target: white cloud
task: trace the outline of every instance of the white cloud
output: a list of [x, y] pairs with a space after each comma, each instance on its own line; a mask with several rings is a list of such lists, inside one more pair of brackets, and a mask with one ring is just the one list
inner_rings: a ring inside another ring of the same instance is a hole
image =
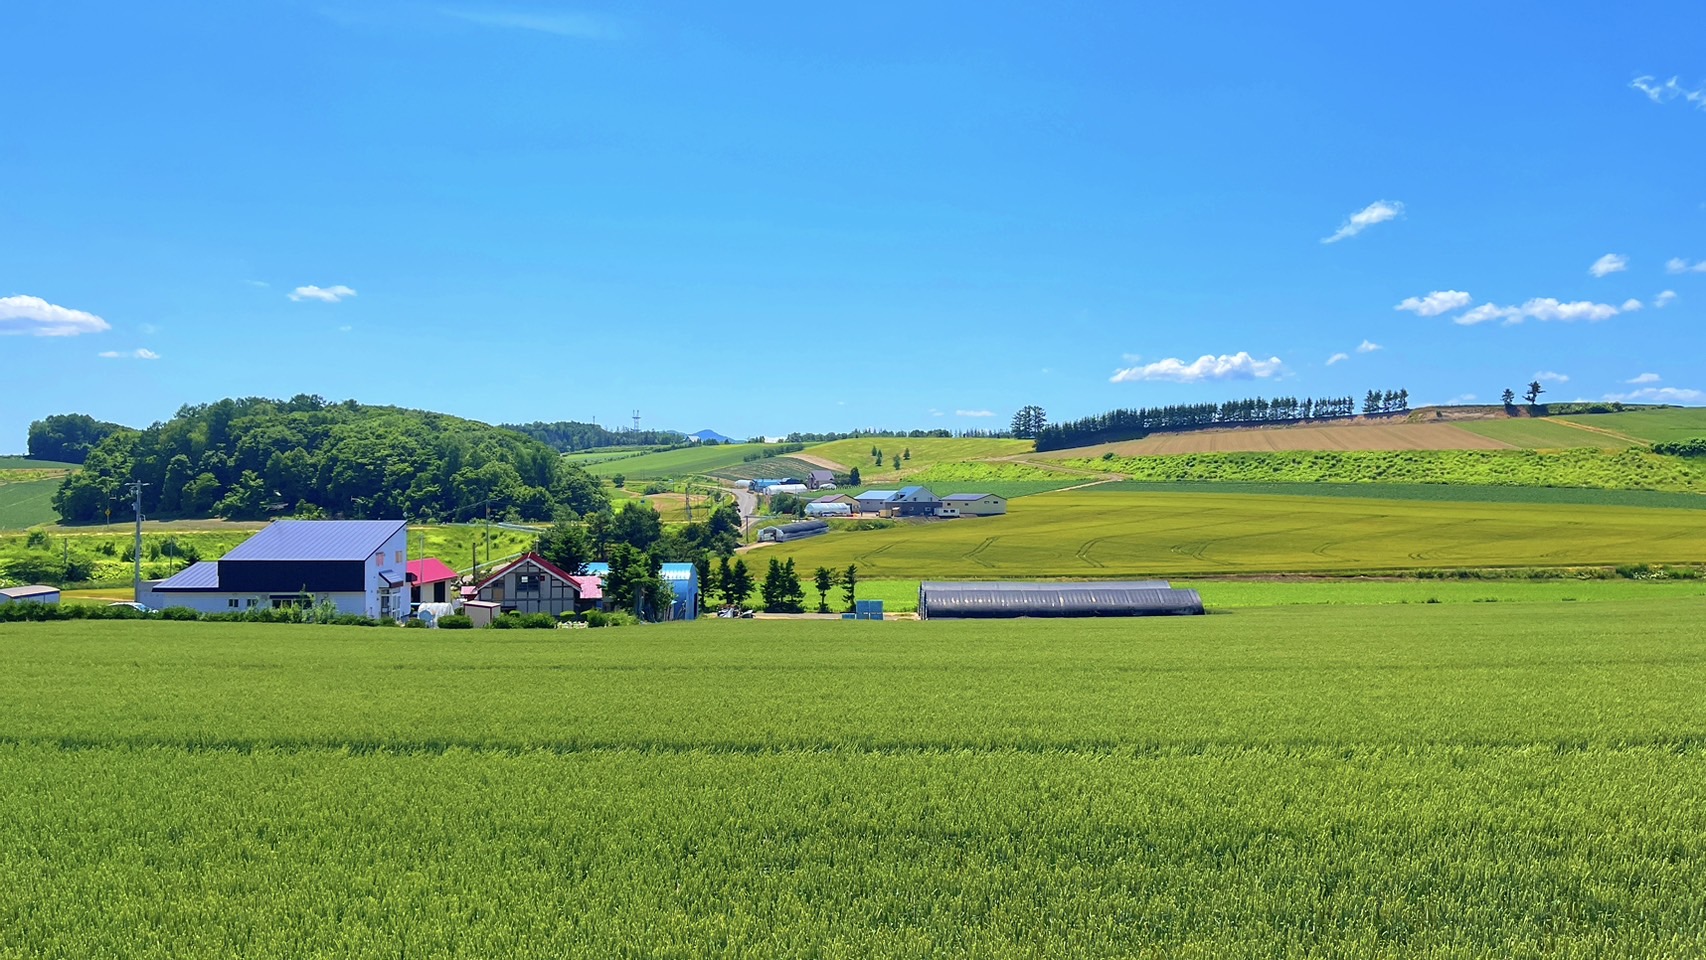
[[1371, 226], [1397, 218], [1405, 211], [1403, 202], [1380, 200], [1349, 216], [1335, 233], [1321, 240], [1324, 244], [1333, 243], [1356, 235]]
[[1691, 402], [1706, 400], [1706, 391], [1671, 387], [1648, 387], [1621, 394], [1605, 394], [1605, 400], [1628, 402], [1650, 402], [1673, 403]]
[[1518, 306], [1500, 306], [1493, 304], [1483, 304], [1455, 318], [1453, 322], [1460, 325], [1473, 325], [1500, 319], [1513, 324], [1529, 319], [1551, 322], [1602, 321], [1622, 313], [1640, 310], [1643, 304], [1638, 300], [1630, 299], [1619, 305], [1583, 301], [1565, 302], [1552, 298], [1533, 298]]
[[245, 283], [256, 288], [270, 288], [270, 283], [259, 280], [246, 280]]
[[349, 333], [353, 330], [353, 326], [345, 324], [338, 327], [338, 332], [343, 333]]
[[153, 360], [160, 359], [160, 355], [145, 348], [139, 348], [132, 351], [120, 351], [114, 350], [104, 351], [98, 354], [99, 357], [109, 359], [130, 359]]
[[1706, 260], [1692, 263], [1682, 258], [1672, 258], [1666, 262], [1666, 272], [1672, 274], [1697, 273], [1706, 273]]
[[1674, 76], [1663, 83], [1655, 83], [1656, 78], [1650, 75], [1636, 78], [1629, 86], [1643, 93], [1654, 103], [1665, 103], [1679, 98], [1701, 109], [1706, 109], [1706, 86], [1701, 86], [1690, 89], [1684, 88]]
[[1258, 361], [1247, 352], [1241, 351], [1233, 355], [1204, 355], [1189, 364], [1178, 358], [1169, 358], [1145, 365], [1117, 370], [1109, 382], [1154, 381], [1166, 381], [1186, 383], [1208, 380], [1222, 380], [1268, 378], [1284, 371], [1283, 361], [1276, 357]]
[[1540, 371], [1533, 374], [1533, 379], [1538, 381], [1545, 382], [1565, 383], [1570, 379], [1568, 375], [1552, 371]]
[[313, 285], [299, 286], [287, 295], [290, 300], [299, 302], [311, 300], [329, 303], [337, 303], [344, 299], [357, 296], [357, 291], [347, 286], [339, 284], [324, 288]]
[[1466, 307], [1473, 301], [1470, 293], [1454, 290], [1432, 291], [1424, 297], [1408, 297], [1393, 308], [1400, 311], [1411, 311], [1422, 317], [1430, 317]]
[[1343, 361], [1350, 359], [1350, 355], [1344, 352], [1340, 352], [1334, 354], [1327, 359], [1326, 365], [1330, 366]]
[[1653, 305], [1657, 308], [1661, 309], [1667, 306], [1677, 298], [1676, 291], [1667, 289], [1656, 295], [1653, 299]]
[[941, 417], [945, 415], [942, 411], [932, 408], [929, 412], [930, 417]]
[[73, 336], [110, 330], [110, 325], [102, 318], [93, 314], [56, 305], [38, 297], [20, 295], [0, 297], [0, 335]]
[[1624, 382], [1637, 385], [1656, 383], [1661, 381], [1662, 377], [1657, 373], [1642, 373]]
[[445, 15], [484, 26], [532, 31], [579, 39], [596, 40], [615, 38], [620, 35], [614, 24], [605, 18], [576, 13], [539, 13], [515, 11], [446, 8], [441, 11]]
[[144, 323], [139, 326], [140, 332], [145, 335], [152, 335], [158, 333], [158, 328], [155, 324]]
[[1380, 345], [1366, 339], [1356, 348], [1356, 352], [1364, 354], [1375, 352], [1384, 348]]
[[977, 410], [957, 409], [955, 415], [961, 417], [983, 418], [995, 416], [992, 410], [981, 409]]
[[1589, 273], [1597, 278], [1602, 278], [1610, 274], [1627, 270], [1628, 259], [1625, 255], [1617, 254], [1606, 254], [1594, 262], [1589, 269]]

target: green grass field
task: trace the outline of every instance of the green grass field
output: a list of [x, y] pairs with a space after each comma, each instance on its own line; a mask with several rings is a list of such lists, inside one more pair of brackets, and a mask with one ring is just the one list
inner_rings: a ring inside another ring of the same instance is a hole
[[1529, 449], [1562, 449], [1581, 448], [1620, 449], [1635, 445], [1633, 441], [1624, 440], [1571, 426], [1559, 419], [1512, 418], [1477, 421], [1457, 421], [1452, 425], [1481, 436]]
[[1520, 450], [1301, 451], [1289, 452], [1193, 454], [1067, 460], [1070, 465], [1121, 473], [1135, 480], [1171, 482], [1203, 481], [1457, 484], [1479, 486], [1533, 486], [1647, 490], [1706, 493], [1706, 466], [1673, 457], [1659, 456], [1637, 447], [1618, 451], [1575, 449], [1554, 451]]
[[0, 632], [0, 955], [139, 957], [1200, 957], [1686, 957], [1706, 951], [1706, 651], [1699, 599], [1635, 603], [1266, 608], [1210, 617], [1134, 621], [962, 623], [727, 622], [536, 635], [153, 622], [18, 624]]
[[1691, 407], [1642, 410], [1608, 414], [1575, 415], [1558, 418], [1568, 421], [1619, 433], [1652, 443], [1685, 440], [1697, 437], [1706, 437], [1706, 407]]
[[[1031, 441], [970, 438], [924, 438], [868, 437], [834, 441], [810, 446], [806, 452], [850, 467], [857, 466], [864, 475], [890, 472], [890, 456], [911, 449], [912, 459], [902, 463], [902, 470], [913, 470], [944, 462], [956, 462], [982, 458], [1013, 455], [1030, 452], [1035, 446]], [[884, 467], [875, 467], [870, 451], [874, 447], [884, 452]]]
[[1107, 578], [1152, 575], [1409, 570], [1421, 568], [1563, 566], [1638, 563], [1695, 563], [1706, 559], [1706, 512], [1609, 506], [1560, 510], [1551, 505], [1368, 500], [1240, 495], [1099, 493], [1092, 489], [1026, 498], [1001, 517], [904, 524], [883, 530], [837, 533], [771, 549], [807, 570], [856, 564], [870, 579], [1075, 577]]
[[[1353, 605], [1639, 601], [1706, 596], [1706, 579], [1611, 579], [1564, 577], [1553, 579], [1438, 580], [1434, 579], [1320, 579], [1273, 581], [1171, 579], [1174, 587], [1198, 590], [1210, 612], [1253, 607], [1308, 605]], [[861, 580], [858, 586], [859, 600], [883, 600], [886, 613], [915, 613], [920, 580]], [[845, 607], [839, 586], [829, 594], [832, 609], [839, 612]], [[817, 596], [805, 572], [807, 608], [815, 611]]]
[[59, 519], [51, 504], [51, 499], [61, 485], [61, 479], [50, 478], [16, 482], [0, 482], [0, 531], [24, 529], [41, 524], [53, 523]]
[[60, 471], [80, 469], [80, 465], [71, 463], [34, 459], [23, 456], [0, 456], [0, 470], [36, 470], [43, 469]]
[[612, 476], [620, 474], [629, 479], [677, 478], [692, 475], [708, 474], [723, 468], [742, 465], [745, 456], [763, 449], [764, 445], [750, 444], [733, 444], [708, 447], [694, 446], [639, 456], [585, 464], [585, 470], [596, 476]]
[[1653, 491], [1557, 487], [1536, 487], [1447, 484], [1197, 481], [1174, 482], [1118, 481], [1083, 487], [1086, 492], [1121, 493], [1185, 493], [1240, 494], [1485, 503], [1516, 503], [1601, 506], [1611, 505], [1687, 509], [1706, 509], [1706, 494]]

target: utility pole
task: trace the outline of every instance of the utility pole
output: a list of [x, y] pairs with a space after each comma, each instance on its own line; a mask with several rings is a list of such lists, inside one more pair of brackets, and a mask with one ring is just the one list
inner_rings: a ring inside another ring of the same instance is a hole
[[130, 485], [130, 490], [133, 496], [133, 504], [135, 516], [133, 586], [133, 602], [139, 599], [142, 579], [141, 570], [142, 550], [142, 527], [143, 517], [141, 501], [142, 488], [147, 485], [139, 481], [133, 481]]

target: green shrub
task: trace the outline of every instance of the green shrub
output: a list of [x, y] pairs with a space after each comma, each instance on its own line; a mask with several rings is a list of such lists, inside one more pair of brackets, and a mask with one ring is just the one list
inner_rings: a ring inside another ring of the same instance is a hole
[[201, 619], [201, 615], [196, 610], [186, 607], [174, 606], [165, 608], [158, 613], [161, 619], [173, 621], [192, 621]]
[[470, 617], [460, 614], [451, 614], [438, 618], [437, 625], [440, 629], [472, 629], [473, 623]]
[[415, 629], [423, 629], [428, 627], [427, 622], [419, 618], [414, 618], [407, 621], [402, 625], [406, 628]]

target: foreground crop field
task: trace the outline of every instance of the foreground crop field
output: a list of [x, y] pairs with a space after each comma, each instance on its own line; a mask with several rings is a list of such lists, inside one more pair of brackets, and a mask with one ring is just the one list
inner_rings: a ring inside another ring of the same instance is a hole
[[1706, 653], [1700, 600], [1644, 603], [1292, 608], [1156, 621], [973, 624], [744, 622], [528, 636], [172, 623], [26, 624], [0, 632], [0, 956], [172, 957], [813, 956], [825, 957], [1250, 956], [1697, 956], [1706, 945]]
[[1609, 506], [1561, 509], [1546, 505], [1176, 493], [1099, 492], [1094, 488], [1027, 497], [1002, 517], [904, 524], [889, 529], [838, 533], [760, 551], [763, 555], [792, 556], [802, 569], [857, 567], [871, 579], [1072, 577], [1393, 570], [1448, 567], [1610, 565], [1632, 563], [1694, 563], [1706, 558], [1706, 512]]

